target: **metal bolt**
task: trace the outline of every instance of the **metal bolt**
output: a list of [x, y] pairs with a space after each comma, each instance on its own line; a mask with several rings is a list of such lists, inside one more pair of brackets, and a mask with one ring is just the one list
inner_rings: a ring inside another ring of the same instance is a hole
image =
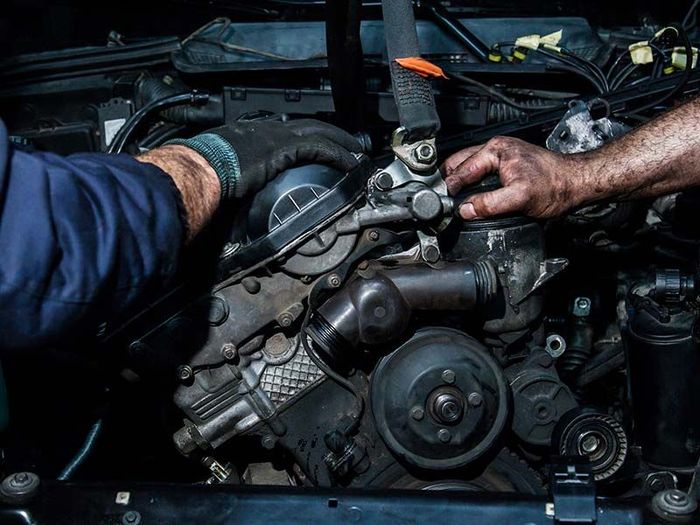
[[419, 146], [415, 151], [415, 157], [417, 161], [423, 164], [428, 164], [432, 163], [435, 159], [436, 154], [435, 149], [432, 145], [426, 143]]
[[590, 315], [591, 305], [592, 305], [591, 300], [587, 297], [578, 297], [574, 300], [573, 315], [577, 317], [584, 317]]
[[463, 401], [452, 393], [445, 392], [440, 394], [435, 398], [432, 409], [438, 420], [445, 424], [453, 424], [457, 422], [461, 419], [464, 412]]
[[432, 244], [426, 246], [423, 250], [422, 254], [425, 261], [428, 262], [433, 263], [438, 261], [440, 256], [440, 252], [438, 248]]
[[477, 407], [481, 405], [483, 401], [483, 398], [481, 394], [477, 392], [471, 392], [468, 397], [468, 401], [469, 405], [473, 407]]
[[451, 434], [448, 430], [443, 428], [438, 431], [438, 439], [443, 443], [448, 443], [451, 439]]
[[182, 365], [177, 368], [177, 377], [180, 382], [185, 383], [189, 381], [193, 378], [193, 369], [188, 365]]
[[378, 231], [374, 230], [372, 230], [368, 232], [368, 239], [373, 242], [375, 242], [378, 240], [379, 240], [380, 235]]
[[339, 287], [341, 283], [341, 279], [340, 278], [337, 274], [334, 273], [329, 276], [327, 281], [329, 286], [335, 288]]
[[419, 421], [423, 419], [424, 417], [424, 409], [418, 406], [416, 406], [411, 409], [410, 414], [410, 415], [414, 420]]
[[122, 523], [125, 525], [137, 525], [141, 520], [141, 516], [139, 512], [135, 511], [127, 511], [122, 517]]
[[236, 355], [236, 348], [233, 344], [227, 343], [222, 346], [222, 350], [221, 350], [223, 358], [228, 361], [235, 359]]
[[294, 318], [289, 312], [284, 312], [277, 318], [278, 324], [282, 327], [286, 327], [284, 328], [291, 326], [292, 322], [293, 322]]
[[379, 190], [384, 191], [391, 189], [393, 187], [394, 183], [392, 176], [387, 172], [382, 172], [377, 175], [375, 181], [375, 185]]
[[447, 369], [442, 372], [441, 378], [442, 377], [443, 382], [450, 384], [454, 383], [456, 377], [454, 371]]
[[35, 474], [30, 472], [18, 472], [5, 478], [0, 485], [0, 495], [5, 502], [18, 504], [27, 502], [35, 496], [38, 491], [40, 483], [39, 477]]
[[558, 334], [550, 334], [546, 339], [545, 350], [551, 357], [556, 358], [562, 356], [566, 350], [566, 342], [564, 338]]
[[657, 514], [663, 517], [670, 516], [679, 518], [688, 516], [696, 511], [698, 505], [696, 500], [687, 493], [677, 489], [667, 489], [659, 492], [655, 495], [652, 501], [652, 508]]
[[268, 450], [272, 450], [275, 446], [276, 444], [276, 440], [274, 436], [268, 434], [262, 437], [261, 443], [264, 448]]
[[600, 445], [600, 441], [598, 437], [592, 434], [587, 436], [582, 440], [581, 445], [581, 449], [584, 453], [588, 454], [592, 454], [597, 450]]

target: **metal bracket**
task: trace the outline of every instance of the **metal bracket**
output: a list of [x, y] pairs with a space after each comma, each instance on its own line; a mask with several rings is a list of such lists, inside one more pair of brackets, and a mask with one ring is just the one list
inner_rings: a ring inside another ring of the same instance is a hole
[[594, 480], [589, 462], [582, 457], [558, 457], [550, 467], [550, 491], [553, 503], [548, 504], [548, 510], [552, 513], [556, 523], [596, 523], [597, 516]]
[[437, 159], [437, 152], [435, 138], [424, 139], [413, 143], [406, 143], [407, 129], [401, 126], [392, 133], [391, 146], [397, 158], [403, 162], [409, 169], [420, 174], [424, 172], [431, 174], [435, 167]]

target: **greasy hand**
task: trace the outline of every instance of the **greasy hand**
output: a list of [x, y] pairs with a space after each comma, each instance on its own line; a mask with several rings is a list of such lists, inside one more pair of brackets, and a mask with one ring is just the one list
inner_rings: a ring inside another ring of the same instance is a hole
[[490, 173], [498, 173], [503, 187], [493, 191], [469, 196], [459, 207], [459, 215], [466, 220], [483, 218], [510, 213], [520, 213], [536, 218], [550, 218], [561, 214], [577, 204], [576, 191], [571, 186], [572, 174], [575, 169], [573, 157], [564, 156], [514, 138], [506, 137], [495, 137], [485, 144], [467, 148], [449, 157], [441, 167], [449, 191], [453, 196], [463, 187], [477, 182]]

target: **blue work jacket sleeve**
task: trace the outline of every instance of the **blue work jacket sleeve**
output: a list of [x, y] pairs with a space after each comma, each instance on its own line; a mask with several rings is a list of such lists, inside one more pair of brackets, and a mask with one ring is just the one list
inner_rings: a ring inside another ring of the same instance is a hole
[[0, 349], [38, 347], [56, 343], [80, 330], [93, 330], [98, 323], [126, 310], [146, 294], [155, 293], [175, 273], [184, 237], [180, 195], [171, 178], [154, 165], [142, 163], [126, 155], [80, 154], [64, 157], [48, 153], [28, 153], [16, 150], [9, 144], [5, 127], [0, 120]]

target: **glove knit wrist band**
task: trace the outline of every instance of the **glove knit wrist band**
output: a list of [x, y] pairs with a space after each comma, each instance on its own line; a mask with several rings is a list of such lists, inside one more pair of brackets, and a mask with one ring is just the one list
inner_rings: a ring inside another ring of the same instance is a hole
[[241, 180], [241, 172], [239, 160], [235, 150], [227, 140], [215, 133], [204, 133], [188, 139], [175, 139], [168, 141], [163, 145], [181, 145], [191, 148], [205, 158], [214, 170], [221, 184], [221, 201], [229, 200], [239, 196], [238, 191]]

